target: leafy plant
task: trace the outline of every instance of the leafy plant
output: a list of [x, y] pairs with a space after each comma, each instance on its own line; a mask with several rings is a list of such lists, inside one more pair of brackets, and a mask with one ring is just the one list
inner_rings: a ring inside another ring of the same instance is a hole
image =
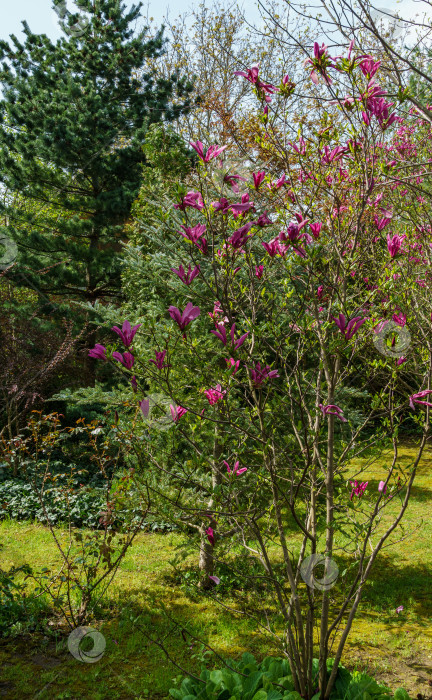
[[[38, 518], [44, 522], [49, 529], [61, 557], [60, 569], [56, 574], [46, 568], [38, 573], [27, 573], [38, 585], [37, 592], [45, 592], [49, 595], [70, 626], [84, 624], [91, 608], [103, 595], [112, 581], [123, 558], [143, 524], [148, 511], [145, 494], [141, 496], [141, 511], [136, 511], [130, 492], [132, 487], [138, 488], [133, 476], [134, 469], [115, 479], [106, 469], [113, 461], [112, 442], [100, 439], [101, 431], [94, 423], [86, 424], [83, 419], [78, 419], [76, 428], [62, 428], [58, 414], [43, 415], [39, 412], [32, 412], [38, 416], [29, 421], [27, 431], [29, 435], [20, 441], [19, 458], [22, 479], [28, 481], [23, 485], [27, 490], [33, 507], [38, 507]], [[73, 501], [75, 472], [73, 468], [62, 474], [53, 467], [53, 455], [57, 453], [65, 435], [71, 433], [86, 434], [90, 458], [96, 466], [105, 482], [104, 495], [94, 514], [98, 519], [99, 528], [82, 533], [71, 527], [71, 517], [81, 518], [81, 513]], [[54, 529], [54, 521], [47, 507], [59, 503], [60, 512], [69, 524], [68, 542], [61, 541]], [[8, 450], [4, 449], [7, 458]]]
[[19, 574], [32, 574], [29, 565], [25, 564], [19, 567], [13, 567], [7, 571], [0, 570], [0, 637], [12, 637], [24, 631], [33, 631], [41, 625], [43, 619], [49, 610], [48, 605], [44, 597], [40, 597], [33, 593], [27, 594], [27, 584], [23, 582], [17, 583], [16, 579]]
[[[7, 480], [0, 484], [0, 519], [9, 517], [16, 520], [36, 520], [45, 524], [49, 521], [56, 525], [67, 523], [74, 527], [97, 529], [101, 529], [100, 514], [106, 504], [106, 489], [86, 487], [76, 489], [68, 495], [68, 499], [63, 498], [63, 491], [61, 487], [51, 489], [45, 496], [43, 509], [31, 484], [21, 481]], [[142, 530], [149, 531], [169, 532], [178, 528], [174, 525], [149, 515], [142, 523]], [[120, 525], [127, 518], [129, 524], [137, 523], [140, 518], [141, 509], [137, 501], [136, 506], [123, 511], [119, 509], [116, 514], [116, 524]], [[140, 493], [136, 491], [136, 501]]]
[[[227, 667], [222, 670], [209, 670], [202, 667], [201, 681], [193, 678], [185, 678], [178, 689], [173, 688], [169, 691], [174, 700], [226, 700], [301, 700], [300, 694], [295, 691], [288, 660], [277, 657], [267, 657], [259, 664], [250, 653], [244, 653], [239, 661], [227, 660]], [[366, 674], [355, 671], [351, 673], [339, 664], [335, 683], [330, 696], [331, 700], [384, 700], [392, 697], [391, 691]], [[399, 688], [394, 695], [395, 700], [409, 700], [408, 693]], [[313, 659], [313, 685], [318, 684], [318, 659]], [[331, 670], [334, 662], [330, 659], [327, 663], [327, 669]], [[316, 693], [311, 700], [319, 700], [319, 693]]]

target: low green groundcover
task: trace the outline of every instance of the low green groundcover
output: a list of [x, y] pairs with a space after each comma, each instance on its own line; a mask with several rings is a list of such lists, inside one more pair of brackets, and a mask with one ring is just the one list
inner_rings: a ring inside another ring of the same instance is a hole
[[[178, 689], [170, 689], [170, 693], [174, 700], [194, 700], [198, 698], [202, 700], [301, 700], [300, 694], [294, 691], [294, 686], [288, 661], [282, 658], [268, 657], [258, 664], [250, 653], [244, 653], [240, 661], [226, 661], [232, 670], [228, 668], [210, 671], [203, 669], [200, 677], [206, 684], [192, 678], [185, 678]], [[379, 684], [365, 673], [355, 671], [351, 673], [340, 664], [334, 686], [330, 696], [330, 700], [388, 700], [393, 697], [397, 700], [410, 700], [405, 690], [397, 689], [394, 694], [387, 688]], [[318, 659], [313, 659], [314, 686], [318, 686]], [[330, 671], [333, 665], [333, 660], [328, 660], [326, 668]], [[319, 700], [319, 692], [311, 700]], [[246, 675], [242, 676], [238, 672]]]
[[[99, 521], [100, 514], [106, 507], [106, 489], [99, 487], [90, 487], [78, 488], [71, 491], [67, 500], [61, 488], [51, 488], [46, 490], [44, 497], [45, 512], [41, 505], [33, 486], [21, 480], [7, 480], [0, 484], [0, 519], [7, 517], [17, 520], [36, 520], [42, 523], [46, 523], [48, 514], [50, 522], [57, 525], [63, 523], [70, 524], [75, 527], [90, 528], [103, 528]], [[143, 524], [142, 529], [147, 530], [168, 532], [176, 529], [176, 525], [149, 517]], [[141, 510], [137, 505], [134, 513], [133, 507], [127, 511], [127, 523], [132, 524], [139, 521]]]

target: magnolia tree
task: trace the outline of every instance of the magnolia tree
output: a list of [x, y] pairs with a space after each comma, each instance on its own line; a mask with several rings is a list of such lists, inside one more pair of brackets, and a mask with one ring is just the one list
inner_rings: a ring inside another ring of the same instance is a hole
[[[432, 111], [427, 97], [432, 87], [432, 76], [429, 69], [431, 46], [430, 32], [431, 28], [431, 9], [429, 0], [417, 0], [415, 5], [398, 7], [393, 2], [388, 9], [373, 0], [341, 0], [337, 2], [320, 0], [308, 9], [303, 3], [294, 1], [289, 3], [291, 14], [291, 26], [284, 25], [284, 44], [287, 51], [300, 46], [302, 42], [294, 21], [295, 17], [312, 23], [316, 28], [316, 33], [332, 44], [347, 41], [354, 37], [362, 54], [371, 52], [382, 61], [381, 80], [386, 81], [391, 91], [403, 95], [418, 111], [427, 122], [432, 123]], [[274, 28], [279, 28], [280, 23], [275, 15], [273, 2], [259, 2], [263, 15]]]
[[[189, 538], [200, 546], [200, 568], [217, 601], [217, 586], [223, 583], [220, 572], [232, 549], [243, 552], [258, 592], [252, 609], [245, 610], [289, 659], [295, 691], [305, 698], [329, 698], [341, 657], [375, 559], [404, 516], [421, 455], [428, 437], [431, 384], [431, 230], [418, 199], [419, 179], [428, 177], [418, 153], [429, 162], [427, 147], [428, 125], [389, 102], [379, 83], [379, 64], [370, 56], [357, 54], [352, 42], [345, 56], [331, 57], [325, 46], [316, 45], [305, 66], [313, 82], [335, 87], [338, 82], [347, 96], [326, 107], [316, 101], [314, 122], [304, 123], [294, 141], [289, 135], [290, 99], [296, 87], [286, 75], [277, 87], [260, 76], [258, 64], [236, 74], [249, 82], [257, 97], [255, 144], [250, 161], [260, 165], [246, 178], [225, 169], [226, 146], [191, 143], [199, 158], [193, 189], [179, 187], [179, 201], [160, 212], [160, 226], [151, 232], [164, 249], [177, 252], [177, 265], [166, 271], [167, 288], [172, 287], [172, 302], [163, 317], [113, 328], [123, 348], [96, 346], [89, 355], [117, 364], [129, 375], [137, 414], [123, 439], [134, 448], [139, 464], [136, 481], [167, 502], [177, 523], [197, 533]], [[419, 439], [416, 457], [408, 469], [398, 463], [399, 428], [409, 417], [416, 422]], [[349, 464], [357, 456], [367, 456], [381, 468], [379, 484], [364, 480]], [[319, 658], [319, 688], [314, 687], [313, 657]], [[344, 572], [338, 576], [337, 556], [349, 561]], [[383, 527], [382, 516], [387, 509], [393, 517], [389, 527]], [[317, 565], [325, 565], [321, 580], [312, 573]], [[382, 459], [390, 447], [394, 456]]]

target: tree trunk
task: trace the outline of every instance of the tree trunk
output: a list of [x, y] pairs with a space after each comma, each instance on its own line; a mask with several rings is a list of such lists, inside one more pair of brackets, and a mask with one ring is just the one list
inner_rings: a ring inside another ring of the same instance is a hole
[[[214, 547], [208, 540], [205, 530], [209, 527], [211, 527], [215, 536], [216, 534], [217, 521], [213, 518], [209, 518], [208, 522], [204, 522], [201, 527], [201, 540], [200, 545], [199, 568], [200, 572], [203, 576], [200, 581], [199, 586], [202, 590], [207, 590], [211, 588], [214, 583], [208, 578], [214, 573]], [[212, 485], [213, 491], [222, 481], [222, 476], [219, 463], [222, 455], [222, 446], [219, 441], [219, 431], [218, 424], [215, 424], [215, 432], [213, 453], [212, 466]], [[208, 503], [208, 508], [210, 512], [214, 505], [214, 499], [212, 495]]]

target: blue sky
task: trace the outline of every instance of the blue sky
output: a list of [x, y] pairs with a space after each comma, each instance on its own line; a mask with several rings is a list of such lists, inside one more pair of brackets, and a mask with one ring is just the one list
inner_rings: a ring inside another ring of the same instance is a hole
[[[15, 33], [19, 39], [23, 39], [21, 20], [26, 19], [32, 31], [38, 34], [45, 33], [54, 41], [63, 34], [58, 26], [58, 17], [52, 8], [52, 0], [13, 0], [7, 11], [2, 11], [0, 29], [0, 38], [8, 40], [11, 33]], [[153, 17], [157, 24], [161, 24], [168, 10], [170, 19], [174, 20], [176, 16], [189, 10], [194, 6], [198, 5], [201, 0], [144, 0], [141, 12], [143, 16]], [[425, 3], [418, 0], [376, 0], [376, 5], [389, 8], [398, 11], [404, 16], [411, 17], [422, 9], [426, 7]], [[242, 4], [247, 7], [248, 18], [258, 20], [257, 4], [256, 0], [243, 0]], [[66, 7], [72, 11], [76, 9], [73, 0], [66, 0]], [[138, 0], [121, 0], [128, 7], [138, 4]], [[315, 4], [318, 0], [309, 0], [309, 10]], [[208, 4], [212, 5], [212, 0], [208, 0]]]
[[[54, 41], [63, 34], [58, 26], [58, 17], [52, 8], [52, 0], [13, 0], [6, 11], [2, 10], [0, 28], [0, 38], [8, 40], [11, 33], [17, 34], [18, 39], [23, 39], [21, 20], [26, 19], [32, 31], [38, 34], [45, 33]], [[146, 16], [148, 7], [149, 17], [153, 16], [160, 25], [167, 11], [169, 9], [170, 18], [174, 19], [178, 14], [188, 11], [194, 3], [193, 0], [156, 0], [149, 3], [145, 1], [141, 10], [142, 15]], [[71, 11], [76, 10], [73, 0], [66, 0], [66, 6]], [[138, 0], [121, 0], [128, 7], [138, 4]]]

